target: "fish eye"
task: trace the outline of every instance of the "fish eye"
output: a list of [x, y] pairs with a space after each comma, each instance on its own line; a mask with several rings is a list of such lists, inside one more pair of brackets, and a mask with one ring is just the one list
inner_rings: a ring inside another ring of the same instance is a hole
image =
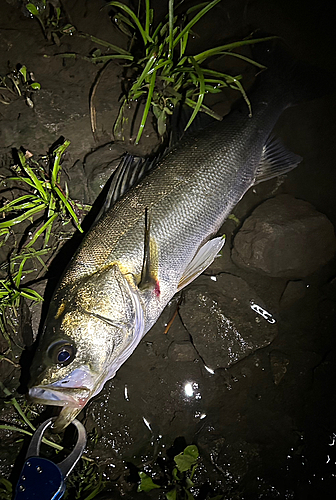
[[49, 347], [48, 351], [48, 355], [50, 359], [51, 359], [53, 363], [58, 364], [65, 366], [72, 362], [76, 354], [76, 350], [75, 346], [67, 341], [59, 341], [54, 343]]

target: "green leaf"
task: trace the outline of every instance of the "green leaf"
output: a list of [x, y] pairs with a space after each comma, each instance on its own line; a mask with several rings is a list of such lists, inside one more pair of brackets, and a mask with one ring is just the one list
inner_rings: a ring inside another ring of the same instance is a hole
[[175, 487], [174, 489], [173, 489], [165, 494], [166, 495], [166, 499], [169, 500], [176, 500], [177, 496], [177, 491]]
[[41, 86], [38, 82], [33, 82], [35, 83], [30, 84], [31, 88], [35, 90], [37, 89], [40, 90]]
[[26, 66], [22, 66], [19, 70], [19, 71], [22, 75], [25, 83], [27, 82], [27, 70]]
[[174, 467], [172, 472], [172, 476], [175, 481], [180, 481], [180, 477], [178, 475], [178, 471], [176, 467]]
[[196, 462], [198, 458], [199, 454], [197, 446], [193, 445], [191, 445], [186, 447], [184, 451], [174, 457], [174, 460], [176, 464], [179, 471], [182, 472], [186, 472], [190, 470]]
[[13, 487], [11, 482], [4, 478], [0, 478], [0, 484], [2, 484], [9, 493], [12, 493], [12, 489]]
[[154, 483], [150, 476], [149, 476], [142, 471], [138, 473], [141, 481], [139, 485], [138, 486], [137, 491], [139, 492], [143, 491], [146, 492], [150, 491], [154, 489], [160, 488], [160, 486]]
[[199, 452], [197, 446], [195, 445], [190, 445], [186, 447], [183, 452], [184, 454], [194, 458], [196, 460], [197, 460], [199, 456]]
[[189, 492], [191, 491], [187, 491], [189, 490], [185, 488], [184, 489], [186, 496], [186, 500], [195, 500], [193, 495]]
[[26, 5], [26, 9], [33, 15], [37, 17], [39, 17], [39, 12], [35, 5], [31, 3], [29, 3]]

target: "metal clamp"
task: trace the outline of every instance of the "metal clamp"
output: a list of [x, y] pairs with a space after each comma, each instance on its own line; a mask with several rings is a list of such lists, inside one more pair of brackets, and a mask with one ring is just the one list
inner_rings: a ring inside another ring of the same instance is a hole
[[77, 442], [71, 453], [62, 461], [56, 464], [49, 460], [39, 456], [40, 448], [44, 433], [48, 427], [52, 424], [55, 418], [49, 418], [38, 427], [33, 436], [27, 451], [26, 458], [16, 489], [16, 494], [14, 500], [58, 500], [64, 495], [65, 489], [65, 481], [67, 477], [73, 469], [83, 453], [86, 443], [86, 432], [84, 427], [77, 419], [72, 422], [75, 426], [77, 430]]

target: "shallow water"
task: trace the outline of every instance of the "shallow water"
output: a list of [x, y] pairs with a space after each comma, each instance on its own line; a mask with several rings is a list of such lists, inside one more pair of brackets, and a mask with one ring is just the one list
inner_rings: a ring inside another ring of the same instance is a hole
[[[164, 456], [173, 443], [179, 453], [185, 442], [195, 443], [199, 448], [203, 463], [196, 473], [196, 489], [208, 482], [215, 493], [224, 493], [225, 499], [290, 499], [331, 498], [336, 490], [335, 397], [335, 351], [336, 264], [334, 259], [302, 281], [304, 293], [288, 304], [280, 302], [288, 279], [269, 277], [237, 267], [231, 259], [232, 237], [237, 229], [236, 223], [229, 219], [220, 231], [228, 235], [223, 255], [197, 280], [185, 290], [177, 315], [168, 332], [163, 333], [179, 303], [175, 297], [130, 358], [82, 413], [88, 431], [97, 428], [99, 439], [95, 445], [90, 445], [90, 455], [103, 465], [106, 476], [127, 499], [136, 497], [134, 482], [130, 482], [125, 462], [155, 471], [157, 457]], [[65, 163], [70, 190], [77, 199], [94, 197], [84, 179], [99, 176], [98, 190], [110, 173], [110, 153], [115, 159], [120, 153], [104, 144], [111, 142], [111, 131], [118, 107], [117, 100], [120, 90], [120, 69], [113, 64], [109, 65], [97, 93], [98, 141], [92, 137], [88, 115], [88, 94], [98, 68], [84, 61], [42, 57], [62, 51], [85, 49], [87, 41], [69, 39], [59, 48], [45, 41], [37, 22], [28, 18], [15, 6], [5, 2], [0, 23], [1, 37], [0, 74], [7, 72], [7, 64], [25, 63], [42, 86], [32, 111], [18, 100], [7, 106], [0, 104], [1, 134], [0, 152], [3, 169], [8, 165], [11, 148], [23, 146], [42, 155], [61, 134], [72, 141]], [[333, 146], [336, 128], [334, 94], [287, 110], [277, 124], [276, 131], [288, 148], [305, 158], [300, 166], [281, 181], [273, 180], [250, 189], [233, 213], [242, 222], [262, 200], [285, 192], [310, 202], [336, 224], [335, 177]], [[325, 68], [335, 75], [333, 29], [326, 1], [319, 5], [300, 1], [256, 0], [224, 2], [197, 26], [194, 47], [212, 46], [231, 36], [247, 34], [256, 27], [283, 37], [297, 57]], [[109, 19], [99, 2], [64, 2], [72, 22], [79, 29], [121, 45], [124, 39], [111, 30]], [[1, 470], [8, 475], [21, 447], [8, 432], [1, 441]], [[14, 367], [9, 376], [7, 364], [0, 376], [14, 388], [20, 371]], [[154, 132], [149, 128], [141, 153], [148, 151], [156, 141]], [[13, 418], [4, 407], [0, 418]], [[216, 109], [228, 109], [226, 99]], [[94, 160], [88, 160], [88, 154], [97, 149]]]

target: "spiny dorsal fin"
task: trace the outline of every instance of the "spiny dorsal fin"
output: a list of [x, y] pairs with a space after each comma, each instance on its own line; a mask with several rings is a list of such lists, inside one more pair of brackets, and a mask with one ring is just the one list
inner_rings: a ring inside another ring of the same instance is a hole
[[263, 149], [262, 155], [256, 174], [254, 184], [265, 181], [286, 173], [295, 168], [302, 161], [302, 157], [293, 153], [285, 148], [285, 147], [278, 139], [273, 136], [270, 136]]
[[148, 208], [146, 208], [145, 213], [145, 221], [144, 244], [144, 253], [143, 264], [142, 268], [141, 279], [137, 288], [142, 289], [155, 288], [157, 285], [157, 280], [154, 275], [157, 274], [157, 269], [155, 270], [153, 269], [154, 263], [154, 259], [151, 242], [150, 233], [151, 220], [148, 212]]

